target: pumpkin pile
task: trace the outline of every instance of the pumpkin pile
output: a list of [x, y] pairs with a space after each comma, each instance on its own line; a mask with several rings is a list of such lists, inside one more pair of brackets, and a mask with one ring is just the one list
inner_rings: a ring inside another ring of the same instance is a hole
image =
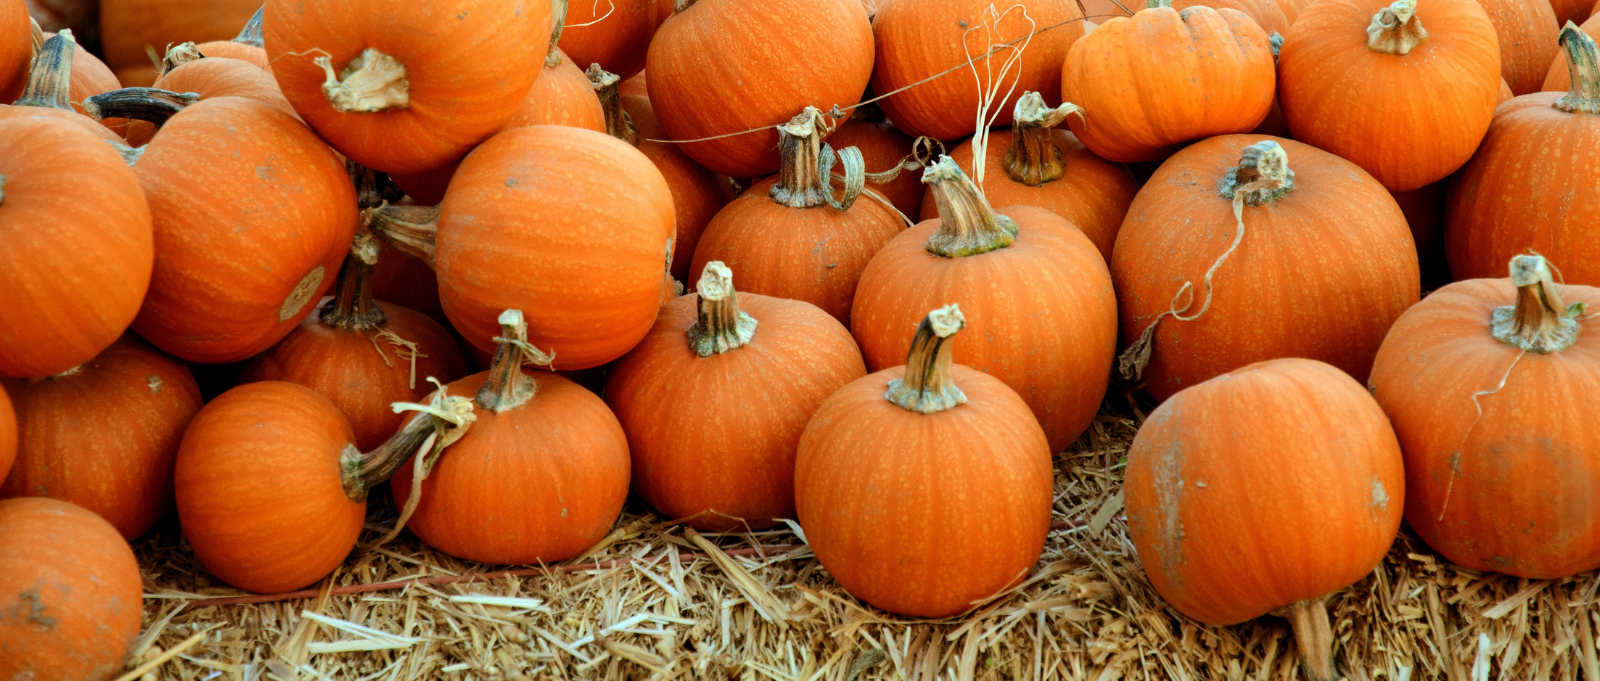
[[98, 46], [79, 45], [69, 11], [31, 22], [23, 0], [0, 1], [0, 206], [0, 678], [109, 678], [138, 628], [139, 573], [127, 545], [174, 515], [200, 563], [227, 585], [264, 594], [302, 588], [327, 576], [356, 549], [371, 494], [392, 494], [404, 529], [442, 553], [487, 564], [550, 564], [583, 555], [608, 535], [629, 499], [704, 532], [751, 531], [796, 521], [823, 568], [860, 600], [896, 614], [941, 618], [964, 614], [1028, 578], [1048, 540], [1058, 453], [1086, 432], [1114, 380], [1158, 402], [1127, 456], [1127, 525], [1149, 580], [1179, 614], [1220, 626], [1274, 613], [1291, 620], [1309, 679], [1338, 679], [1324, 600], [1372, 571], [1405, 522], [1445, 558], [1470, 568], [1544, 580], [1600, 568], [1600, 439], [1584, 417], [1600, 399], [1600, 345], [1585, 306], [1600, 303], [1600, 60], [1583, 9], [1545, 0], [1177, 0], [1108, 13], [1057, 0], [891, 0], [870, 16], [858, 0], [618, 0], [612, 3], [364, 0], [102, 0]]

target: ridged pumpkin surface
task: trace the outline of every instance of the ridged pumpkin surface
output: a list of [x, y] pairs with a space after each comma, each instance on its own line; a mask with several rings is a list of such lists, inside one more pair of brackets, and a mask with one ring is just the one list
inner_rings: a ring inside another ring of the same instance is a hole
[[[1556, 39], [1560, 27], [1555, 20], [1555, 14], [1548, 0], [1479, 0], [1496, 30], [1501, 60], [1501, 75], [1516, 96], [1540, 91], [1551, 62], [1557, 61], [1564, 65]], [[1427, 0], [1420, 4], [1425, 7]]]
[[503, 125], [502, 129], [540, 125], [564, 125], [602, 132], [606, 131], [605, 118], [598, 99], [583, 68], [562, 52], [559, 65], [540, 69], [541, 73], [528, 92], [521, 105]]
[[233, 41], [211, 41], [198, 44], [197, 49], [205, 56], [209, 58], [226, 58], [240, 60], [254, 65], [270, 73], [271, 67], [264, 48]]
[[653, 0], [610, 0], [604, 3], [578, 1], [569, 3], [565, 26], [560, 38], [560, 49], [574, 59], [581, 70], [593, 63], [599, 63], [603, 69], [625, 80], [643, 70], [649, 45], [657, 27], [657, 2]]
[[28, 82], [30, 64], [33, 58], [32, 28], [28, 9], [24, 0], [4, 0], [0, 5], [0, 102], [10, 103], [20, 95]]
[[[196, 93], [202, 100], [223, 97], [241, 97], [272, 106], [293, 116], [295, 111], [279, 90], [278, 85], [271, 75], [261, 69], [242, 60], [208, 57], [179, 65], [156, 80], [153, 87], [180, 93]], [[156, 131], [156, 126], [146, 121], [130, 121], [127, 126], [125, 136], [130, 146], [143, 146], [151, 140]]]
[[637, 148], [654, 163], [671, 191], [675, 212], [676, 227], [670, 273], [678, 281], [690, 281], [690, 267], [700, 236], [717, 213], [733, 199], [733, 193], [727, 177], [718, 175], [698, 164], [674, 144], [654, 141], [667, 139], [646, 96], [620, 96], [621, 105], [635, 126], [638, 139]]

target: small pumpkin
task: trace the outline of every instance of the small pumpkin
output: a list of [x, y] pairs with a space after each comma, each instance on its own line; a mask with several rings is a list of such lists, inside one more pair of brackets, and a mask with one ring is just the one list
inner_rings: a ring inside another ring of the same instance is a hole
[[[887, 172], [901, 165], [907, 156], [919, 148], [916, 141], [896, 128], [876, 105], [861, 105], [853, 110], [851, 118], [839, 124], [828, 137], [829, 143], [837, 149], [856, 147], [861, 153], [868, 171], [876, 173]], [[924, 204], [925, 188], [914, 172], [902, 170], [895, 178], [887, 182], [869, 184], [868, 189], [883, 196], [903, 215], [914, 217]]]
[[1369, 575], [1387, 553], [1396, 536], [1407, 494], [1399, 444], [1384, 412], [1360, 384], [1335, 367], [1312, 360], [1295, 358], [1266, 361], [1239, 368], [1178, 392], [1149, 415], [1128, 452], [1124, 491], [1130, 538], [1152, 586], [1179, 613], [1209, 625], [1231, 625], [1271, 613], [1289, 619], [1307, 678], [1319, 681], [1341, 679], [1332, 662], [1333, 635], [1325, 606], [1326, 597]]
[[682, 144], [681, 150], [709, 170], [737, 178], [763, 177], [779, 169], [778, 133], [772, 129], [809, 105], [824, 109], [858, 102], [873, 69], [873, 31], [857, 0], [680, 0], [674, 14], [659, 27], [647, 54], [649, 100], [664, 130], [674, 140], [697, 140], [762, 128], [756, 132]]
[[649, 45], [658, 25], [656, 0], [609, 0], [605, 3], [577, 1], [569, 4], [564, 28], [560, 36], [560, 48], [580, 65], [597, 64], [625, 80], [643, 70]]
[[11, 679], [109, 679], [124, 672], [124, 659], [140, 632], [143, 612], [142, 579], [133, 551], [113, 527], [87, 510], [51, 498], [0, 499], [0, 595], [0, 653], [0, 677]]
[[1558, 24], [1563, 26], [1568, 22], [1579, 22], [1594, 14], [1593, 9], [1594, 5], [1587, 0], [1550, 0]]
[[859, 350], [846, 328], [813, 304], [752, 294], [737, 295], [731, 271], [721, 262], [708, 263], [697, 285], [697, 293], [667, 302], [649, 335], [610, 370], [603, 393], [627, 436], [636, 494], [667, 518], [688, 518], [689, 525], [705, 531], [739, 531], [769, 528], [781, 518], [794, 518], [794, 460], [802, 431], [822, 401], [848, 383], [867, 374]]
[[61, 118], [0, 118], [0, 291], [7, 291], [5, 304], [0, 306], [0, 377], [27, 378], [56, 374], [88, 361], [118, 339], [134, 320], [150, 283], [153, 260], [151, 210], [135, 176], [117, 152], [91, 130], [108, 131]]
[[0, 486], [0, 498], [38, 496], [66, 501], [88, 509], [111, 523], [129, 541], [141, 536], [173, 509], [172, 473], [179, 443], [187, 425], [201, 406], [201, 393], [188, 367], [129, 334], [82, 366], [49, 377], [4, 382], [16, 408], [19, 437], [16, 464]]
[[1038, 561], [1049, 527], [1054, 477], [1048, 440], [1022, 399], [998, 378], [952, 362], [953, 335], [966, 325], [958, 305], [931, 311], [918, 327], [905, 366], [883, 370], [851, 382], [823, 401], [801, 436], [795, 469], [795, 498], [799, 521], [819, 562], [849, 593], [888, 612], [919, 617], [945, 617], [962, 613], [1024, 579]]
[[551, 50], [538, 79], [534, 82], [522, 104], [505, 123], [502, 129], [540, 125], [562, 125], [606, 132], [605, 116], [598, 98], [585, 71], [551, 43]]
[[1409, 191], [1443, 179], [1466, 163], [1484, 136], [1494, 112], [1501, 72], [1500, 48], [1494, 25], [1477, 0], [1397, 0], [1391, 5], [1379, 0], [1318, 0], [1309, 6], [1286, 35], [1279, 62], [1279, 98], [1292, 138], [1354, 162], [1393, 192]]
[[90, 53], [76, 48], [76, 41], [70, 30], [66, 30], [46, 40], [41, 46], [30, 68], [27, 86], [20, 97], [9, 105], [0, 104], [0, 119], [18, 117], [49, 117], [67, 121], [82, 128], [118, 148], [122, 147], [122, 138], [110, 128], [120, 119], [107, 120], [105, 126], [77, 113], [78, 106], [71, 97], [76, 78], [78, 58]]
[[263, 6], [254, 13], [235, 37], [230, 40], [213, 40], [199, 43], [196, 47], [198, 52], [205, 57], [234, 59], [244, 61], [270, 72], [272, 68], [265, 51], [262, 26], [264, 10]]
[[[152, 86], [172, 94], [161, 93], [177, 110], [196, 101], [221, 97], [241, 97], [272, 106], [293, 116], [294, 110], [282, 94], [272, 76], [258, 67], [238, 59], [208, 57], [183, 63], [159, 77]], [[137, 89], [104, 92], [88, 99], [89, 115], [104, 119], [106, 111], [115, 111], [122, 105], [121, 100], [126, 97], [147, 98], [155, 94]], [[155, 134], [157, 125], [146, 120], [133, 120], [125, 125], [127, 144], [137, 147], [148, 144]], [[184, 97], [178, 93], [198, 95], [194, 98]]]
[[1561, 24], [1557, 24], [1551, 3], [1545, 0], [1479, 0], [1495, 29], [1500, 50], [1501, 75], [1515, 95], [1529, 94], [1540, 90], [1551, 64], [1559, 60], [1560, 53], [1557, 38]]
[[158, 75], [146, 51], [148, 45], [160, 51], [166, 46], [191, 41], [199, 43], [215, 40], [225, 40], [237, 33], [261, 7], [261, 0], [101, 0], [99, 11], [99, 24], [106, 61], [124, 87], [150, 86]]
[[578, 555], [602, 540], [615, 524], [627, 495], [630, 472], [628, 442], [616, 418], [599, 397], [573, 382], [546, 371], [524, 372], [524, 359], [548, 365], [550, 359], [527, 342], [527, 325], [520, 311], [510, 310], [500, 316], [502, 339], [489, 370], [446, 385], [443, 393], [475, 396], [476, 422], [429, 470], [420, 482], [415, 476], [415, 464], [404, 467], [389, 481], [397, 504], [415, 506], [406, 527], [433, 548], [456, 557], [483, 563], [508, 564], [555, 563]]

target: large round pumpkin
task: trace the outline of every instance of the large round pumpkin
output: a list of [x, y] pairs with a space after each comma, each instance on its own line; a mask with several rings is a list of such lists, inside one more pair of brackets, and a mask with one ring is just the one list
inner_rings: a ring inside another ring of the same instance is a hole
[[795, 470], [795, 498], [799, 521], [819, 562], [850, 594], [892, 613], [922, 617], [945, 617], [962, 613], [1025, 578], [1037, 562], [1049, 528], [1054, 474], [1047, 439], [1022, 399], [1003, 382], [980, 371], [952, 363], [952, 336], [966, 324], [957, 305], [933, 311], [918, 327], [905, 366], [884, 370], [850, 382], [823, 402], [801, 436]]
[[1356, 165], [1297, 141], [1231, 134], [1210, 139], [1184, 149], [1164, 163], [1136, 197], [1118, 236], [1111, 269], [1118, 296], [1123, 342], [1132, 346], [1120, 364], [1125, 375], [1137, 376], [1141, 357], [1149, 362], [1142, 373], [1148, 391], [1158, 399], [1248, 364], [1281, 357], [1302, 357], [1330, 363], [1363, 381], [1390, 323], [1419, 299], [1420, 278], [1415, 247], [1403, 213], [1386, 190]]
[[133, 551], [113, 527], [87, 510], [53, 499], [28, 498], [0, 500], [0, 595], [0, 679], [97, 680], [114, 678], [124, 672], [124, 659], [139, 634], [143, 616], [142, 579]]
[[101, 0], [99, 11], [100, 29], [107, 64], [124, 86], [149, 86], [158, 75], [146, 51], [148, 45], [161, 53], [169, 44], [225, 40], [237, 34], [261, 6], [261, 0]]
[[[1546, 0], [1479, 0], [1496, 30], [1501, 60], [1501, 75], [1516, 96], [1539, 91], [1552, 63], [1558, 59], [1560, 51], [1556, 41], [1559, 29], [1551, 3]], [[1431, 0], [1420, 0], [1425, 3]]]
[[1293, 138], [1356, 163], [1393, 192], [1408, 191], [1444, 178], [1466, 163], [1484, 136], [1494, 112], [1500, 80], [1500, 51], [1495, 28], [1477, 0], [1396, 0], [1392, 6], [1380, 0], [1317, 0], [1306, 9], [1285, 37], [1279, 60], [1279, 99]]
[[732, 272], [721, 262], [708, 263], [698, 285], [698, 293], [667, 302], [649, 335], [609, 371], [604, 394], [627, 436], [633, 471], [633, 487], [640, 497], [668, 518], [690, 518], [689, 525], [709, 531], [760, 529], [794, 516], [794, 461], [801, 433], [822, 401], [851, 381], [867, 374], [859, 352], [846, 327], [810, 303], [750, 294], [735, 294]]
[[1062, 99], [1084, 108], [1085, 114], [1067, 120], [1075, 136], [1099, 156], [1118, 162], [1154, 161], [1169, 156], [1177, 145], [1220, 134], [1249, 132], [1264, 120], [1272, 106], [1275, 84], [1274, 57], [1267, 35], [1255, 21], [1235, 10], [1198, 6], [1179, 11], [1159, 0], [1129, 18], [1112, 18], [1079, 41], [1068, 54], [1062, 77]]
[[520, 106], [539, 73], [544, 51], [527, 48], [548, 43], [551, 25], [551, 4], [543, 1], [458, 0], [419, 3], [408, 0], [327, 0], [309, 4], [296, 0], [268, 0], [262, 27], [272, 70], [285, 95], [306, 122], [343, 155], [381, 172], [419, 173], [457, 161], [480, 142], [497, 132]]
[[1594, 2], [1590, 4], [1589, 0], [1550, 0], [1558, 24], [1563, 26], [1568, 22], [1580, 22], [1593, 15]]
[[1593, 491], [1600, 482], [1600, 435], [1590, 425], [1592, 398], [1600, 389], [1600, 335], [1591, 327], [1593, 314], [1568, 305], [1600, 307], [1600, 289], [1588, 286], [1557, 286], [1543, 257], [1521, 254], [1511, 261], [1511, 279], [1476, 279], [1452, 284], [1430, 295], [1398, 320], [1375, 360], [1370, 386], [1392, 420], [1403, 450], [1407, 474], [1406, 521], [1430, 546], [1464, 568], [1534, 579], [1558, 579], [1600, 567], [1600, 503]]
[[1398, 530], [1407, 494], [1399, 444], [1385, 414], [1361, 385], [1333, 366], [1295, 357], [1256, 363], [1182, 390], [1151, 413], [1128, 451], [1124, 492], [1130, 537], [1152, 586], [1178, 612], [1209, 625], [1231, 625], [1271, 613], [1290, 619], [1307, 678], [1323, 681], [1337, 679], [1331, 658], [1333, 641], [1324, 598], [1368, 575], [1389, 550]]
[[649, 99], [665, 131], [673, 140], [695, 140], [766, 127], [761, 131], [680, 145], [685, 153], [712, 171], [739, 178], [762, 177], [779, 169], [778, 134], [773, 128], [809, 105], [825, 110], [857, 103], [873, 69], [873, 31], [857, 0], [685, 0], [678, 11], [661, 25], [651, 43], [647, 59]]
[[0, 377], [35, 377], [56, 374], [88, 361], [116, 341], [133, 320], [149, 286], [153, 261], [151, 212], [137, 178], [105, 140], [73, 121], [38, 118], [0, 119], [0, 288], [6, 299], [0, 307]]
[[[897, 127], [909, 135], [954, 140], [974, 133], [983, 91], [996, 90], [987, 120], [993, 116], [993, 125], [1008, 126], [1016, 100], [1024, 91], [1040, 91], [1048, 102], [1060, 101], [1062, 64], [1072, 46], [1084, 36], [1081, 12], [1076, 3], [1047, 0], [993, 3], [988, 0], [895, 0], [880, 9], [873, 19], [876, 53], [871, 82], [873, 91], [884, 98], [878, 104]], [[1015, 43], [986, 58], [993, 45]], [[1019, 55], [1021, 59], [1007, 71], [1005, 64]]]
[[38, 496], [67, 501], [99, 514], [129, 540], [139, 537], [170, 512], [173, 505], [172, 477], [175, 457], [185, 428], [201, 406], [201, 392], [188, 368], [130, 335], [78, 368], [55, 376], [4, 383], [15, 404], [19, 434], [16, 464], [0, 486], [0, 497]]
[[872, 371], [899, 365], [912, 346], [905, 334], [936, 301], [957, 301], [974, 328], [983, 332], [965, 340], [955, 349], [955, 361], [1002, 380], [1023, 398], [1046, 433], [1052, 451], [1061, 451], [1089, 426], [1104, 396], [1116, 347], [1116, 300], [1107, 266], [1092, 242], [1069, 221], [1039, 207], [1014, 205], [995, 212], [951, 158], [945, 157], [927, 171], [923, 177], [939, 206], [938, 216], [900, 234], [875, 256], [864, 272], [853, 302], [851, 328]]
[[560, 36], [560, 48], [583, 68], [594, 63], [624, 79], [630, 78], [644, 69], [647, 50], [658, 24], [656, 0], [607, 0], [603, 2], [570, 0], [564, 28]]
[[[1056, 126], [1070, 115], [1069, 110], [1047, 108], [1038, 93], [1027, 93], [1017, 104], [1013, 129], [991, 131], [987, 138], [985, 173], [981, 186], [990, 206], [1026, 205], [1046, 209], [1067, 220], [1089, 237], [1105, 260], [1110, 260], [1117, 233], [1139, 186], [1125, 166], [1103, 160], [1087, 149], [1073, 134]], [[974, 147], [970, 140], [955, 148], [949, 156], [970, 176], [974, 175]], [[920, 220], [938, 217], [938, 203], [930, 191], [920, 205]]]

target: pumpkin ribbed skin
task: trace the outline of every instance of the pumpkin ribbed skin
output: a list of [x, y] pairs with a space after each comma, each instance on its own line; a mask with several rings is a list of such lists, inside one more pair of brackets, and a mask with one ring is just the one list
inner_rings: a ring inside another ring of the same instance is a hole
[[1365, 577], [1386, 554], [1398, 531], [1406, 492], [1399, 442], [1382, 410], [1357, 382], [1331, 365], [1304, 359], [1281, 359], [1249, 365], [1181, 391], [1152, 412], [1129, 449], [1125, 493], [1130, 536], [1153, 587], [1179, 612], [1209, 625], [1227, 625], [1249, 620], [1293, 603], [1320, 598]]
[[[442, 455], [421, 488], [421, 498], [406, 527], [433, 548], [458, 558], [492, 564], [554, 563], [576, 556], [603, 539], [617, 520], [628, 491], [630, 467], [626, 437], [613, 414], [597, 396], [573, 382], [548, 372], [526, 371], [538, 385], [533, 399], [502, 414], [479, 408], [471, 429]], [[413, 465], [407, 462], [389, 481], [397, 505], [403, 506], [410, 499]], [[487, 371], [447, 385], [448, 394], [471, 397], [486, 381]]]
[[[279, 90], [276, 82], [270, 74], [247, 62], [235, 59], [208, 57], [182, 64], [157, 79], [153, 86], [174, 92], [199, 94], [202, 100], [223, 97], [243, 97], [274, 107], [293, 116], [295, 111]], [[127, 126], [125, 135], [129, 146], [143, 146], [153, 139], [157, 126], [145, 121], [131, 121]]]
[[691, 262], [701, 235], [714, 216], [733, 199], [732, 189], [727, 178], [707, 170], [681, 151], [676, 144], [651, 141], [667, 138], [646, 96], [620, 96], [621, 105], [635, 126], [638, 138], [637, 148], [654, 163], [669, 186], [674, 203], [676, 228], [670, 272], [672, 277], [681, 281], [689, 281]]
[[[1600, 246], [1591, 237], [1596, 220], [1600, 220], [1600, 169], [1588, 155], [1600, 146], [1600, 116], [1563, 112], [1551, 106], [1562, 94], [1544, 92], [1515, 98], [1498, 109], [1488, 135], [1469, 164], [1452, 180], [1446, 209], [1445, 245], [1452, 274], [1458, 280], [1503, 275], [1508, 259], [1531, 248], [1559, 267], [1566, 282], [1600, 286]], [[1507, 197], [1522, 197], [1508, 202]]]
[[583, 2], [570, 3], [559, 45], [562, 51], [571, 56], [582, 69], [594, 62], [624, 80], [643, 70], [648, 48], [657, 26], [657, 2], [653, 0], [612, 0], [605, 3]]
[[32, 28], [28, 9], [24, 0], [4, 0], [0, 5], [0, 101], [8, 104], [16, 100], [26, 87], [33, 57]]
[[[1585, 327], [1572, 347], [1554, 354], [1525, 353], [1490, 336], [1490, 318], [1495, 308], [1514, 304], [1518, 293], [1508, 279], [1477, 279], [1450, 284], [1415, 306], [1398, 320], [1376, 358], [1370, 384], [1377, 399], [1392, 419], [1403, 450], [1407, 474], [1406, 521], [1430, 546], [1461, 567], [1537, 579], [1559, 578], [1600, 567], [1600, 500], [1593, 492], [1600, 483], [1600, 434], [1589, 424], [1593, 394], [1600, 394], [1600, 335]], [[1600, 289], [1587, 286], [1560, 286], [1563, 302], [1600, 306]]]
[[[1024, 402], [999, 379], [957, 364], [951, 368], [954, 382], [968, 397], [965, 405], [928, 415], [911, 412], [885, 400], [887, 382], [904, 376], [903, 366], [860, 377], [825, 400], [801, 436], [795, 474], [795, 495], [799, 520], [819, 561], [849, 593], [889, 612], [921, 617], [943, 617], [958, 614], [1024, 578], [1037, 562], [1049, 528], [1053, 478], [1049, 444]], [[973, 326], [974, 333], [954, 339], [955, 345], [987, 331]]]
[[1173, 0], [1171, 7], [1180, 12], [1191, 7], [1204, 6], [1219, 10], [1226, 8], [1238, 11], [1250, 18], [1269, 36], [1275, 33], [1286, 34], [1293, 21], [1285, 14], [1289, 9], [1286, 3], [1281, 0]]
[[[699, 0], [661, 25], [651, 43], [647, 60], [649, 99], [662, 126], [674, 140], [698, 139], [783, 123], [809, 105], [825, 110], [858, 102], [873, 69], [873, 32], [857, 0]], [[768, 130], [679, 146], [684, 153], [715, 172], [738, 178], [761, 177], [778, 170], [777, 131]]]
[[[1003, 161], [1014, 135], [1011, 130], [991, 131], [986, 152], [986, 172], [982, 188], [991, 206], [1025, 205], [1046, 209], [1065, 219], [1089, 237], [1106, 261], [1110, 260], [1117, 233], [1139, 187], [1125, 166], [1106, 161], [1093, 154], [1070, 132], [1058, 129], [1053, 131], [1054, 144], [1062, 153], [1063, 177], [1039, 186], [1032, 186], [1011, 179], [1004, 170]], [[950, 155], [969, 176], [973, 176], [973, 150], [970, 140], [953, 149]], [[930, 192], [923, 199], [919, 210], [920, 220], [928, 220], [938, 217], [936, 202]]]
[[145, 51], [146, 44], [161, 52], [169, 45], [191, 42], [201, 43], [233, 39], [261, 6], [260, 0], [103, 0], [100, 4], [100, 26], [107, 66], [111, 68], [124, 87], [150, 86], [158, 75]]
[[1285, 37], [1278, 64], [1280, 102], [1293, 138], [1356, 163], [1392, 191], [1408, 191], [1444, 178], [1466, 163], [1483, 137], [1494, 112], [1500, 76], [1499, 46], [1494, 26], [1476, 0], [1433, 0], [1417, 3], [1416, 16], [1430, 36], [1404, 57], [1370, 51], [1366, 30], [1374, 14], [1390, 5], [1382, 0], [1318, 0], [1308, 7]]
[[1116, 299], [1109, 272], [1093, 243], [1070, 223], [1050, 211], [1030, 206], [1008, 206], [995, 211], [1016, 221], [1020, 232], [1010, 247], [951, 259], [927, 252], [924, 246], [941, 225], [936, 217], [902, 233], [880, 251], [863, 274], [854, 302], [850, 327], [871, 369], [880, 370], [904, 362], [912, 342], [904, 330], [914, 327], [927, 310], [949, 302], [959, 303], [974, 333], [964, 335], [954, 344], [954, 361], [1002, 380], [1020, 395], [1044, 429], [1052, 452], [1068, 446], [1091, 422], [1105, 393], [1116, 345]]
[[1074, 116], [1067, 123], [1080, 141], [1102, 158], [1121, 162], [1154, 161], [1171, 154], [1175, 145], [1220, 134], [1248, 132], [1262, 122], [1271, 108], [1275, 84], [1274, 61], [1267, 34], [1248, 16], [1231, 9], [1217, 10], [1200, 5], [1180, 12], [1170, 8], [1145, 9], [1128, 19], [1112, 18], [1089, 34], [1068, 53], [1062, 77], [1062, 98], [1085, 108], [1087, 120]]
[[[880, 9], [873, 20], [876, 54], [871, 83], [874, 92], [882, 95], [927, 79], [987, 52], [991, 43], [1003, 43], [1025, 38], [1029, 32], [1060, 23], [1066, 24], [1032, 36], [1018, 66], [999, 85], [1002, 96], [1015, 83], [1010, 95], [1002, 103], [997, 96], [989, 115], [1000, 114], [994, 125], [1009, 126], [1017, 98], [1025, 91], [1039, 91], [1048, 102], [1057, 103], [1062, 99], [1061, 84], [1062, 63], [1072, 45], [1083, 37], [1081, 13], [1074, 2], [1027, 0], [1006, 5], [1021, 5], [1025, 12], [994, 7], [1005, 15], [998, 22], [987, 12], [992, 4], [986, 0], [895, 0]], [[926, 135], [943, 140], [955, 140], [974, 133], [980, 83], [970, 68], [965, 67], [877, 102], [897, 128], [913, 137]], [[988, 86], [988, 69], [998, 74], [1010, 51], [1002, 51], [989, 58], [971, 62]]]
[[737, 298], [739, 308], [759, 323], [749, 344], [702, 358], [692, 350], [685, 331], [696, 322], [700, 296], [687, 295], [666, 304], [648, 336], [610, 370], [604, 394], [627, 435], [633, 470], [633, 486], [638, 495], [667, 518], [699, 517], [689, 523], [702, 530], [721, 531], [768, 528], [779, 518], [794, 518], [794, 461], [801, 433], [822, 401], [846, 384], [867, 374], [859, 350], [846, 328], [810, 303], [744, 293]]
[[201, 54], [209, 58], [225, 58], [239, 60], [256, 66], [270, 73], [271, 66], [264, 48], [233, 41], [219, 41], [202, 42], [196, 46]]
[[167, 121], [134, 167], [155, 215], [156, 251], [161, 254], [146, 300], [133, 329], [166, 352], [191, 361], [214, 363], [239, 361], [272, 346], [295, 328], [334, 281], [357, 224], [356, 198], [343, 164], [315, 134], [289, 114], [253, 100], [227, 96], [192, 104]]
[[[912, 151], [913, 139], [898, 130], [888, 120], [870, 121], [853, 118], [838, 125], [826, 140], [836, 151], [853, 146], [861, 151], [868, 172], [883, 172], [896, 166]], [[884, 184], [868, 183], [867, 188], [882, 195], [908, 218], [916, 215], [924, 200], [925, 189], [916, 171], [903, 171], [893, 180]]]
[[[524, 310], [531, 330], [529, 341], [541, 349], [554, 349], [556, 369], [580, 369], [601, 365], [623, 355], [647, 333], [659, 309], [664, 262], [676, 226], [670, 190], [650, 160], [630, 145], [602, 133], [561, 126], [538, 126], [504, 131], [478, 148], [458, 169], [442, 204], [435, 259], [444, 311], [467, 342], [486, 350], [493, 347], [501, 310]], [[561, 192], [545, 191], [544, 187], [564, 187]]]
[[[458, 161], [473, 147], [498, 131], [520, 106], [541, 70], [543, 51], [526, 47], [547, 44], [551, 25], [549, 2], [509, 3], [492, 0], [456, 0], [446, 3], [418, 3], [407, 0], [329, 0], [308, 4], [295, 0], [268, 0], [263, 18], [264, 38], [273, 72], [284, 94], [304, 120], [342, 154], [376, 171], [415, 174]], [[410, 106], [369, 113], [342, 113], [334, 109], [323, 90], [325, 72], [312, 60], [326, 54], [337, 74], [369, 47], [391, 57], [405, 67]]]
[[606, 132], [604, 113], [595, 92], [583, 70], [569, 57], [562, 53], [559, 65], [541, 69], [541, 74], [529, 90], [521, 105], [501, 128], [507, 129], [537, 125], [560, 125]]
[[1564, 69], [1565, 63], [1556, 39], [1559, 29], [1551, 3], [1544, 0], [1479, 0], [1495, 29], [1500, 50], [1501, 74], [1515, 95], [1529, 94], [1540, 90], [1551, 63], [1558, 60]]
[[87, 510], [53, 499], [26, 498], [0, 501], [0, 614], [0, 676], [7, 679], [72, 680], [110, 679], [124, 671], [124, 658], [140, 632], [142, 617], [142, 581], [135, 555], [115, 529]]
[[[1213, 276], [1213, 299], [1207, 313], [1192, 321], [1164, 320], [1156, 332], [1151, 360], [1143, 374], [1147, 390], [1158, 399], [1242, 366], [1278, 357], [1302, 357], [1327, 362], [1364, 381], [1390, 323], [1419, 298], [1420, 280], [1415, 248], [1404, 215], [1387, 191], [1352, 163], [1293, 140], [1265, 138], [1283, 145], [1295, 186], [1280, 200], [1263, 206], [1244, 206], [1245, 235], [1238, 248]], [[1119, 235], [1110, 266], [1119, 302], [1122, 342], [1131, 343], [1169, 306], [1185, 280], [1194, 283], [1194, 303], [1186, 312], [1197, 312], [1204, 297], [1203, 275], [1232, 242], [1237, 229], [1230, 200], [1219, 193], [1218, 185], [1229, 168], [1237, 167], [1242, 149], [1263, 139], [1260, 135], [1229, 135], [1198, 142], [1168, 159], [1135, 198]]]
[[189, 422], [201, 406], [200, 390], [188, 367], [129, 335], [83, 366], [77, 374], [4, 383], [16, 406], [19, 434], [16, 464], [0, 486], [0, 497], [41, 496], [69, 502], [90, 510], [111, 523], [128, 540], [140, 537], [173, 508], [172, 474], [179, 443]]
[[242, 385], [224, 393], [202, 408], [185, 433], [176, 462], [175, 485], [178, 513], [185, 534], [200, 562], [215, 576], [237, 588], [260, 593], [275, 593], [301, 588], [322, 578], [343, 561], [355, 544], [365, 518], [365, 503], [350, 500], [341, 484], [340, 454], [353, 440], [353, 432], [335, 405], [305, 386], [281, 382], [259, 382]]
[[[5, 177], [0, 213], [0, 290], [8, 292], [0, 308], [0, 376], [21, 378], [54, 375], [87, 361], [115, 342], [134, 319], [149, 284], [153, 262], [151, 211], [137, 179], [119, 155], [90, 129], [109, 134], [103, 127], [55, 118], [24, 117], [0, 121], [0, 177]], [[31, 107], [4, 107], [11, 111]]]

